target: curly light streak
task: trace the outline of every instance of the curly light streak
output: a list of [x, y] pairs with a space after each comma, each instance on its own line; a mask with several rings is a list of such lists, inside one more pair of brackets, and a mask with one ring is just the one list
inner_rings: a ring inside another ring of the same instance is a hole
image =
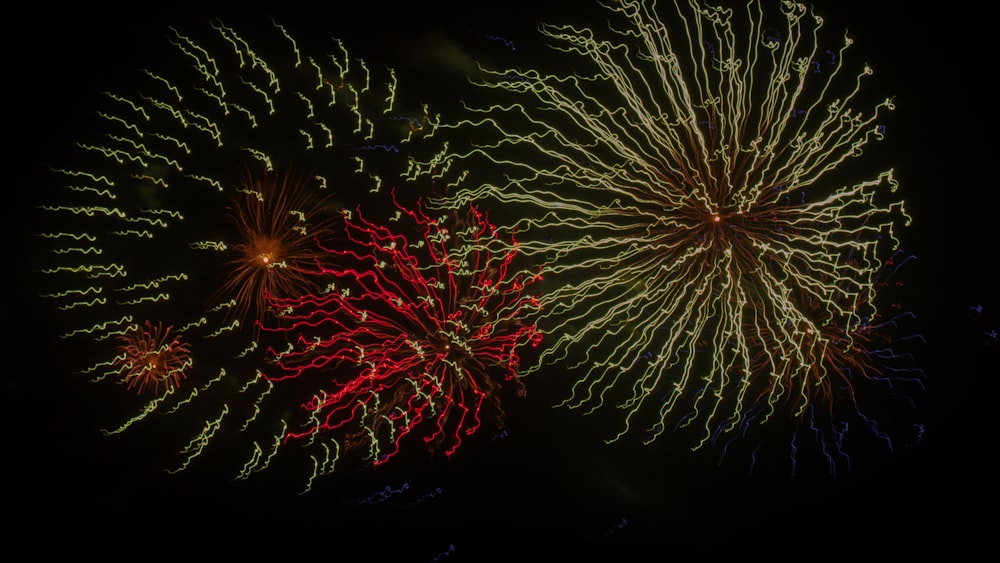
[[501, 241], [483, 213], [474, 207], [432, 219], [418, 205], [412, 210], [393, 200], [397, 210], [392, 228], [366, 220], [358, 210], [345, 220], [347, 243], [326, 250], [341, 267], [329, 268], [318, 262], [312, 274], [332, 281], [323, 294], [269, 299], [270, 305], [281, 312], [281, 324], [263, 330], [298, 334], [296, 342], [286, 350], [273, 350], [279, 369], [270, 379], [277, 381], [292, 379], [325, 385], [303, 407], [309, 414], [310, 426], [287, 434], [285, 440], [309, 440], [329, 432], [341, 438], [347, 450], [361, 451], [369, 464], [378, 465], [394, 456], [407, 436], [416, 432], [432, 451], [442, 450], [447, 457], [483, 425], [483, 413], [489, 414], [491, 427], [502, 427], [504, 415], [501, 398], [506, 385], [521, 389], [519, 378], [520, 347], [539, 343], [540, 336], [533, 324], [521, 321], [537, 306], [537, 297], [525, 293], [538, 276], [510, 272], [510, 265], [517, 255], [516, 241]]
[[873, 72], [867, 65], [853, 75], [845, 63], [852, 40], [845, 35], [839, 48], [825, 49], [819, 34], [824, 21], [800, 3], [783, 1], [779, 13], [766, 12], [759, 1], [747, 4], [744, 20], [732, 9], [678, 1], [671, 26], [660, 17], [656, 3], [625, 0], [605, 3], [612, 16], [606, 32], [565, 25], [542, 25], [540, 29], [556, 50], [572, 56], [560, 71], [483, 69], [479, 84], [507, 102], [466, 108], [470, 116], [438, 127], [459, 130], [474, 141], [472, 150], [448, 148], [428, 161], [411, 161], [410, 177], [458, 178], [434, 204], [446, 208], [477, 201], [518, 213], [510, 228], [520, 234], [522, 255], [545, 263], [546, 278], [556, 286], [540, 297], [539, 327], [553, 338], [526, 376], [563, 364], [579, 375], [563, 405], [592, 412], [610, 404], [624, 413], [624, 424], [608, 441], [619, 440], [640, 420], [650, 442], [678, 419], [682, 428], [698, 421], [694, 449], [719, 433], [740, 433], [748, 418], [763, 424], [779, 410], [801, 420], [815, 403], [827, 402], [847, 358], [830, 350], [850, 350], [860, 321], [878, 316], [875, 278], [887, 256], [899, 246], [896, 231], [910, 220], [896, 194], [897, 182], [890, 167], [861, 182], [841, 180], [871, 143], [885, 136], [885, 112], [894, 109], [892, 97], [870, 103], [861, 86]]
[[[328, 240], [328, 227], [341, 211], [329, 194], [378, 191], [383, 179], [369, 162], [391, 153], [427, 125], [427, 115], [397, 113], [395, 73], [389, 68], [385, 83], [338, 40], [325, 38], [317, 54], [277, 24], [258, 26], [247, 39], [233, 28], [213, 21], [192, 35], [170, 28], [162, 66], [143, 69], [118, 92], [107, 92], [101, 105], [63, 165], [52, 168], [58, 187], [42, 208], [51, 218], [40, 237], [52, 252], [52, 264], [43, 268], [44, 293], [59, 312], [65, 346], [77, 346], [87, 358], [83, 372], [97, 381], [118, 379], [123, 367], [108, 343], [129, 335], [134, 325], [148, 320], [170, 326], [183, 336], [190, 359], [184, 382], [139, 406], [137, 414], [103, 432], [115, 435], [161, 415], [170, 416], [172, 430], [189, 433], [177, 469], [189, 467], [211, 444], [223, 439], [233, 456], [246, 455], [237, 476], [242, 479], [272, 464], [286, 429], [284, 397], [262, 374], [265, 344], [252, 329], [260, 318], [270, 315], [263, 303], [263, 294], [289, 295], [318, 289], [299, 276], [296, 262], [317, 260], [316, 242]], [[331, 471], [338, 454], [337, 444], [322, 443], [309, 450], [315, 474]]]

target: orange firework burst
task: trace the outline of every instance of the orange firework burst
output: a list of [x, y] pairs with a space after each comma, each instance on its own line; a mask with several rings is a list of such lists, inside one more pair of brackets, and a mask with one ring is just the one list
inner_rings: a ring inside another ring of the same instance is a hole
[[182, 341], [179, 334], [171, 335], [172, 327], [163, 327], [162, 322], [154, 326], [148, 319], [143, 325], [134, 325], [119, 337], [120, 345], [115, 349], [119, 353], [114, 362], [123, 381], [129, 389], [137, 388], [140, 394], [148, 387], [158, 392], [162, 386], [164, 392], [176, 387], [185, 376], [185, 371], [191, 364], [190, 352], [187, 344]]
[[310, 190], [310, 180], [304, 175], [293, 173], [266, 173], [258, 177], [249, 173], [244, 176], [230, 210], [230, 217], [236, 228], [237, 243], [232, 246], [233, 256], [226, 264], [226, 278], [218, 292], [219, 300], [230, 298], [234, 300], [230, 315], [243, 322], [249, 317], [259, 320], [266, 309], [266, 296], [291, 297], [308, 293], [315, 289], [315, 279], [303, 274], [298, 265], [304, 262], [314, 262], [317, 258], [317, 242], [329, 239], [333, 220], [322, 218], [327, 199]]

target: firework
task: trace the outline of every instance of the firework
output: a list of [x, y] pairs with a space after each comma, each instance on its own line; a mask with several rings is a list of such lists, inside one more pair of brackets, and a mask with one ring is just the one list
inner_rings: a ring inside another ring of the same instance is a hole
[[296, 263], [315, 260], [320, 256], [316, 250], [318, 244], [332, 237], [331, 221], [320, 217], [327, 203], [310, 191], [308, 181], [301, 176], [272, 174], [261, 179], [245, 178], [237, 189], [238, 193], [229, 214], [238, 235], [238, 242], [233, 245], [233, 256], [226, 264], [227, 279], [220, 286], [217, 301], [235, 297], [234, 316], [244, 324], [250, 316], [250, 324], [262, 317], [266, 309], [265, 296], [296, 296], [316, 291], [313, 280], [301, 275]]
[[152, 387], [155, 392], [159, 392], [161, 384], [165, 391], [178, 386], [184, 377], [184, 371], [190, 367], [190, 357], [187, 344], [183, 343], [179, 336], [171, 334], [171, 327], [164, 328], [161, 323], [155, 326], [147, 320], [145, 326], [135, 325], [119, 336], [120, 344], [117, 349], [120, 355], [115, 358], [115, 365], [119, 370], [119, 375], [129, 389], [136, 388], [141, 393], [148, 387]]
[[311, 274], [331, 280], [323, 293], [287, 299], [273, 298], [268, 303], [280, 313], [285, 326], [265, 329], [297, 334], [297, 341], [287, 349], [275, 351], [279, 370], [271, 379], [323, 383], [314, 396], [303, 405], [311, 424], [302, 430], [288, 433], [286, 440], [313, 440], [327, 433], [342, 437], [347, 450], [356, 450], [368, 463], [379, 464], [394, 456], [408, 435], [420, 436], [430, 449], [451, 456], [465, 437], [475, 434], [484, 424], [495, 429], [503, 427], [502, 395], [506, 387], [522, 391], [518, 376], [520, 347], [537, 344], [540, 336], [534, 326], [521, 320], [537, 306], [537, 298], [527, 291], [538, 276], [513, 273], [509, 267], [517, 253], [515, 240], [501, 241], [483, 213], [473, 206], [432, 219], [417, 205], [411, 211], [392, 198], [396, 208], [392, 228], [366, 220], [359, 211], [346, 214], [346, 243], [327, 250], [333, 263], [349, 265], [331, 269], [318, 264]]
[[[57, 227], [41, 233], [51, 247], [52, 264], [44, 269], [45, 294], [59, 311], [67, 345], [78, 345], [92, 359], [80, 369], [96, 381], [122, 381], [131, 386], [166, 385], [166, 390], [138, 408], [139, 413], [104, 432], [115, 435], [141, 422], [151, 424], [152, 414], [171, 415], [171, 428], [192, 436], [174, 469], [186, 468], [218, 436], [227, 435], [232, 452], [247, 456], [237, 472], [240, 478], [266, 466], [276, 453], [288, 422], [279, 416], [261, 416], [274, 396], [272, 383], [261, 375], [264, 347], [253, 327], [269, 315], [263, 295], [288, 296], [317, 290], [313, 279], [300, 276], [299, 262], [317, 263], [317, 244], [329, 243], [340, 209], [335, 197], [378, 191], [382, 182], [370, 163], [391, 161], [399, 147], [427, 123], [419, 109], [409, 116], [396, 112], [394, 72], [388, 68], [382, 81], [338, 41], [326, 39], [315, 53], [277, 24], [260, 27], [249, 41], [232, 28], [214, 22], [197, 36], [170, 29], [167, 62], [139, 72], [128, 88], [106, 94], [82, 140], [53, 173], [59, 185], [43, 207]], [[267, 53], [259, 53], [250, 44], [268, 45]], [[327, 456], [330, 447], [322, 445], [317, 456]], [[156, 354], [168, 364], [148, 361]], [[170, 326], [160, 334], [151, 327]]]
[[650, 442], [668, 428], [686, 427], [694, 431], [694, 447], [739, 434], [781, 412], [803, 421], [817, 408], [829, 412], [835, 398], [857, 405], [853, 392], [841, 393], [847, 379], [878, 380], [864, 334], [877, 316], [876, 280], [887, 258], [898, 249], [897, 229], [910, 220], [896, 195], [897, 183], [890, 167], [853, 183], [841, 181], [842, 173], [856, 170], [862, 153], [886, 134], [885, 116], [893, 99], [871, 100], [862, 90], [873, 70], [848, 64], [852, 40], [844, 36], [829, 46], [821, 38], [822, 19], [800, 3], [782, 2], [779, 9], [767, 10], [758, 1], [736, 10], [680, 1], [668, 25], [653, 2], [607, 1], [611, 18], [606, 30], [542, 24], [540, 31], [566, 58], [560, 70], [484, 69], [478, 82], [500, 99], [496, 104], [468, 108], [468, 116], [438, 129], [458, 129], [475, 143], [471, 150], [448, 148], [431, 160], [411, 162], [411, 177], [432, 176], [459, 180], [432, 203], [446, 209], [476, 201], [495, 206], [495, 215], [517, 209], [509, 227], [519, 233], [522, 255], [545, 266], [547, 283], [536, 323], [551, 339], [526, 376], [557, 363], [580, 375], [563, 405], [591, 412], [610, 404], [624, 413], [624, 425], [608, 439], [614, 442], [640, 426]]

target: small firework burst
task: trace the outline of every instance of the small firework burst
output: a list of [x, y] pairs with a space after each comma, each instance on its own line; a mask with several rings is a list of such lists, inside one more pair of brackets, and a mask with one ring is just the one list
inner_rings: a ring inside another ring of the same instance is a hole
[[180, 334], [172, 334], [172, 327], [164, 327], [162, 323], [153, 324], [148, 320], [142, 325], [136, 324], [119, 336], [119, 344], [115, 349], [119, 353], [114, 362], [120, 378], [129, 389], [136, 389], [140, 393], [150, 389], [158, 394], [171, 390], [179, 386], [185, 377], [185, 372], [192, 364], [189, 345], [182, 341]]

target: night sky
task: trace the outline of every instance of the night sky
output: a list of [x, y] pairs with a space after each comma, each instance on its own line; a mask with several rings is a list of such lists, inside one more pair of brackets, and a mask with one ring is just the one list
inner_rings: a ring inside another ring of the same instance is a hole
[[[274, 555], [289, 559], [400, 561], [475, 561], [516, 558], [624, 560], [734, 557], [831, 561], [873, 555], [905, 560], [979, 561], [999, 556], [995, 536], [997, 489], [993, 458], [1000, 347], [985, 333], [1000, 329], [995, 174], [996, 95], [992, 83], [996, 50], [987, 16], [896, 1], [819, 2], [816, 9], [834, 31], [846, 28], [877, 73], [870, 86], [895, 95], [896, 107], [882, 152], [895, 168], [913, 225], [900, 236], [917, 258], [903, 273], [907, 303], [927, 344], [914, 350], [926, 375], [926, 392], [916, 398], [925, 432], [918, 447], [853, 451], [853, 470], [795, 477], [769, 470], [750, 475], [741, 463], [718, 464], [718, 450], [692, 451], [663, 439], [649, 446], [602, 442], [618, 413], [591, 416], [549, 406], [561, 397], [568, 380], [559, 365], [527, 382], [528, 395], [509, 402], [506, 433], [467, 442], [451, 460], [431, 459], [419, 449], [408, 450], [377, 471], [328, 475], [309, 495], [297, 496], [281, 470], [237, 483], [211, 468], [211, 459], [225, 459], [225, 443], [216, 442], [205, 466], [172, 476], [162, 471], [167, 454], [156, 442], [169, 428], [105, 438], [98, 431], [124, 409], [73, 371], [76, 360], [57, 337], [60, 319], [37, 294], [37, 206], [53, 182], [47, 170], [79, 135], [80, 124], [103, 90], [114, 90], [149, 58], [162, 58], [164, 30], [206, 19], [159, 6], [143, 16], [76, 9], [51, 14], [42, 6], [4, 35], [8, 145], [7, 276], [3, 314], [8, 358], [1, 385], [6, 423], [6, 545], [27, 547], [35, 558], [51, 552], [167, 559], [173, 554]], [[471, 8], [458, 3], [434, 3], [429, 7], [354, 4], [355, 14], [283, 8], [272, 14], [291, 29], [320, 30], [343, 39], [355, 56], [396, 68], [402, 90], [445, 114], [465, 97], [485, 96], [443, 65], [447, 45], [473, 58], [484, 52], [526, 68], [552, 55], [535, 30], [538, 22], [602, 24], [604, 12], [567, 3], [516, 2]], [[228, 23], [267, 22], [267, 14], [219, 14]], [[503, 54], [487, 37], [507, 39], [517, 49]]]

